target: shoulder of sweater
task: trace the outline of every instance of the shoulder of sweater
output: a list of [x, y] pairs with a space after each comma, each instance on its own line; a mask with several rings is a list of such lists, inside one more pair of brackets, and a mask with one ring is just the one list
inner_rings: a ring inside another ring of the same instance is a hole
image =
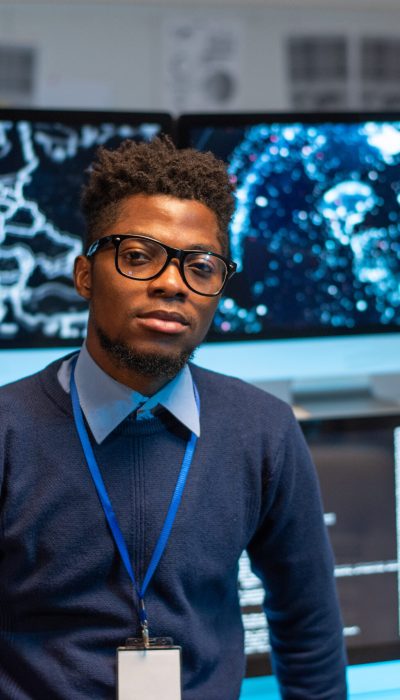
[[198, 387], [200, 392], [205, 392], [217, 401], [222, 401], [226, 409], [229, 405], [229, 402], [239, 405], [244, 412], [249, 411], [253, 415], [258, 411], [275, 415], [278, 420], [291, 421], [294, 416], [291, 406], [282, 400], [268, 392], [256, 386], [235, 377], [205, 369], [191, 363], [190, 367], [194, 381]]
[[54, 384], [56, 388], [62, 391], [61, 387], [53, 383], [56, 379], [59, 368], [64, 360], [71, 356], [71, 353], [53, 362], [41, 370], [30, 375], [0, 387], [0, 410], [10, 410], [17, 409], [20, 405], [22, 413], [24, 413], [27, 405], [33, 401], [36, 403], [40, 402], [40, 397], [43, 387], [43, 379], [47, 385], [49, 381]]

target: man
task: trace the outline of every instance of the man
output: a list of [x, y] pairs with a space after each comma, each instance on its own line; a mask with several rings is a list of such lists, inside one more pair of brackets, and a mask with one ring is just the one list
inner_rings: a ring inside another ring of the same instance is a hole
[[240, 381], [197, 368], [187, 362], [207, 332], [224, 285], [235, 268], [228, 258], [227, 229], [233, 206], [231, 187], [223, 164], [209, 154], [175, 150], [169, 140], [157, 140], [149, 145], [126, 142], [115, 151], [100, 151], [82, 198], [88, 234], [86, 255], [78, 257], [75, 267], [75, 288], [90, 304], [87, 340], [79, 354], [54, 363], [40, 373], [2, 389], [0, 443], [1, 522], [0, 557], [0, 696], [7, 700], [84, 700], [116, 697], [116, 650], [130, 638], [140, 638], [147, 647], [153, 638], [170, 637], [181, 647], [183, 700], [237, 700], [244, 671], [243, 638], [237, 590], [238, 558], [246, 547], [254, 569], [265, 583], [267, 612], [276, 671], [284, 699], [341, 700], [346, 697], [342, 632], [332, 573], [332, 558], [326, 535], [314, 469], [292, 411], [283, 402]]

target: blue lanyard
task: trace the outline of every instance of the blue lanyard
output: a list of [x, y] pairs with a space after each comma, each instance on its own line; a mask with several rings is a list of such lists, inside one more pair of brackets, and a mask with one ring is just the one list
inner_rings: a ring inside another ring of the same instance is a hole
[[[184, 488], [193, 457], [198, 437], [192, 432], [187, 444], [180, 471], [171, 501], [159, 538], [157, 542], [141, 587], [137, 583], [131, 563], [125, 541], [111, 503], [92, 448], [84, 422], [74, 375], [76, 359], [71, 368], [70, 388], [74, 418], [76, 427], [88, 466], [116, 545], [118, 549], [126, 570], [131, 580], [138, 597], [140, 607], [139, 612], [145, 646], [149, 645], [149, 640], [147, 614], [144, 602], [144, 595], [163, 554], [182, 498]], [[196, 403], [198, 411], [200, 411], [200, 402], [197, 387], [193, 384]]]

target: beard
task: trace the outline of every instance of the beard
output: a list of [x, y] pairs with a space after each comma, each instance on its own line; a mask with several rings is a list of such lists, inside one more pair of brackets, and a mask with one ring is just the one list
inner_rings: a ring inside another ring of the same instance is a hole
[[154, 352], [144, 353], [138, 352], [132, 347], [122, 341], [112, 339], [100, 328], [96, 326], [97, 335], [101, 346], [112, 358], [119, 368], [132, 370], [141, 375], [148, 377], [163, 377], [171, 379], [194, 357], [195, 348], [188, 350], [181, 350], [178, 354], [174, 355], [163, 354]]

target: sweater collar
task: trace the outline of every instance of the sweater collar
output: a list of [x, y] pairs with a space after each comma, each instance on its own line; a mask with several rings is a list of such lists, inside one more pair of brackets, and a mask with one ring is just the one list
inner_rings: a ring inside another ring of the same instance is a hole
[[[92, 358], [84, 344], [79, 352], [75, 372], [75, 378], [82, 410], [95, 440], [99, 444], [131, 413], [136, 412], [136, 420], [143, 420], [152, 418], [155, 410], [160, 406], [167, 410], [183, 425], [198, 436], [200, 435], [200, 425], [198, 412], [194, 396], [193, 383], [191, 373], [187, 365], [167, 384], [154, 395], [149, 398], [116, 381], [101, 369]], [[68, 393], [72, 362], [77, 355], [65, 359], [58, 371], [58, 380], [64, 390]]]

